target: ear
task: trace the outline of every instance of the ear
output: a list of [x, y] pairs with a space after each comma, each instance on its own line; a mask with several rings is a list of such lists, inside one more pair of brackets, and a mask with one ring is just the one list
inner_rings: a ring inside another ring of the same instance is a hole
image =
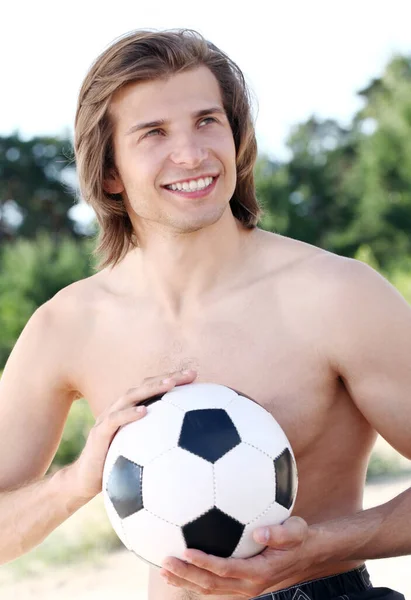
[[110, 194], [121, 194], [124, 190], [124, 186], [121, 179], [119, 175], [115, 169], [111, 169], [108, 173], [104, 180], [103, 185], [104, 191]]

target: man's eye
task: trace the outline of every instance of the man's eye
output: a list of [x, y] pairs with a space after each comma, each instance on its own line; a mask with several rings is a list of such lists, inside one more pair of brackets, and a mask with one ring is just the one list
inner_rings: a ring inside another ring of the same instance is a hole
[[200, 124], [208, 121], [215, 122], [217, 122], [215, 118], [211, 117], [207, 117], [203, 119], [202, 119], [200, 123]]
[[162, 132], [161, 131], [160, 129], [153, 129], [146, 133], [144, 137], [151, 137], [156, 135]]

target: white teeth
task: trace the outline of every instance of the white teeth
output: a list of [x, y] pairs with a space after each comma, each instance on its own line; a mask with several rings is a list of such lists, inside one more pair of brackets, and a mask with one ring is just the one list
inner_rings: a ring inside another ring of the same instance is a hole
[[209, 186], [213, 182], [214, 178], [212, 177], [207, 177], [203, 178], [199, 178], [198, 180], [192, 180], [189, 182], [185, 182], [173, 184], [166, 186], [168, 188], [174, 191], [189, 191], [187, 192], [197, 191], [205, 188]]

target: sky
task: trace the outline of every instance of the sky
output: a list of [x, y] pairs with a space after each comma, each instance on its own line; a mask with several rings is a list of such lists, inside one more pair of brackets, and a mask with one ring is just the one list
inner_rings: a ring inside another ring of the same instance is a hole
[[394, 0], [379, 3], [374, 0], [346, 0], [342, 2], [327, 0], [288, 0], [281, 2], [274, 0], [208, 0], [204, 2], [181, 0], [150, 0], [132, 2], [128, 0], [72, 0], [66, 3], [46, 0], [3, 0], [1, 15], [0, 57], [1, 74], [0, 115], [0, 135], [6, 135], [18, 130], [25, 138], [37, 135], [72, 135], [77, 95], [83, 79], [91, 63], [117, 37], [129, 31], [142, 28], [163, 29], [185, 27], [194, 28], [231, 56], [242, 69], [255, 99], [256, 134], [260, 153], [281, 159], [287, 155], [285, 143], [292, 126], [314, 115], [320, 118], [334, 118], [347, 125], [362, 103], [356, 92], [367, 85], [372, 78], [380, 75], [392, 55], [396, 52], [411, 54], [411, 0]]

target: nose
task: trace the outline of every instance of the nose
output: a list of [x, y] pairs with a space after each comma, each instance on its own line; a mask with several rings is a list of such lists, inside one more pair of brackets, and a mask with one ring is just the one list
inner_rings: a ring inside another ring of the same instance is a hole
[[193, 168], [199, 166], [207, 157], [209, 153], [197, 136], [193, 135], [185, 134], [178, 137], [180, 138], [174, 140], [173, 148], [170, 154], [170, 160], [177, 165]]

